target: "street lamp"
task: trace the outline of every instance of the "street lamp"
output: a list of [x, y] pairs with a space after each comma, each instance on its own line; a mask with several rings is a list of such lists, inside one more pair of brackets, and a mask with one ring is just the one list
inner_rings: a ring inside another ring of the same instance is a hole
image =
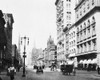
[[57, 46], [55, 46], [55, 63], [57, 66]]
[[29, 43], [29, 38], [25, 36], [23, 37], [21, 37], [21, 43], [22, 45], [22, 40], [24, 40], [24, 50], [23, 54], [24, 62], [23, 69], [23, 73], [22, 77], [23, 77], [27, 76], [25, 74], [25, 62], [26, 54], [25, 56], [26, 52], [26, 39], [27, 41], [27, 46]]

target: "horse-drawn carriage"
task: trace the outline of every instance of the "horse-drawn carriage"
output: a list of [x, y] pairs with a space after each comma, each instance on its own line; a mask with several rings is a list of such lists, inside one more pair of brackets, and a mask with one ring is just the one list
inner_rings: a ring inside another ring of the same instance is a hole
[[36, 71], [36, 73], [41, 73], [39, 72], [43, 73], [43, 67], [41, 66], [37, 66]]
[[76, 74], [74, 66], [70, 64], [64, 65], [65, 64], [61, 65], [61, 71], [63, 75], [71, 75], [71, 72], [74, 76]]

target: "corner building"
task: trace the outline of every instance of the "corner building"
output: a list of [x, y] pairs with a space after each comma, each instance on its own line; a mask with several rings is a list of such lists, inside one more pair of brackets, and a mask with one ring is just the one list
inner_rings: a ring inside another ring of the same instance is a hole
[[6, 56], [5, 54], [6, 61], [6, 65], [11, 65], [12, 63], [12, 35], [13, 27], [14, 19], [12, 14], [8, 13], [4, 13], [4, 18], [6, 23], [5, 26], [5, 32], [7, 40], [7, 45], [5, 51]]
[[82, 61], [81, 60], [85, 61], [83, 60], [91, 60], [91, 62], [96, 63], [98, 65], [100, 65], [100, 58], [99, 60], [100, 56], [99, 58], [100, 54], [100, 47], [99, 49], [100, 45], [100, 26], [99, 28], [100, 22], [100, 0], [76, 0], [76, 5], [75, 10], [76, 20], [75, 25], [77, 29], [77, 54], [76, 54], [78, 62]]

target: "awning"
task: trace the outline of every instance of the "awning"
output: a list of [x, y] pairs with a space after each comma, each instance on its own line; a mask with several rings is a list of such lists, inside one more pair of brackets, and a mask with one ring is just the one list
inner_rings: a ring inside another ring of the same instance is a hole
[[90, 62], [93, 64], [95, 64], [96, 63], [97, 65], [97, 58], [94, 59]]
[[86, 64], [87, 62], [87, 60], [85, 60], [84, 59], [83, 64]]
[[68, 58], [75, 57], [75, 53], [71, 54], [70, 53], [68, 57], [70, 57]]
[[88, 61], [87, 59], [87, 64], [91, 63], [91, 59], [89, 59]]
[[80, 54], [80, 53], [75, 55], [75, 56], [79, 56], [91, 54], [95, 54], [99, 52], [95, 51], [91, 51], [93, 52], [89, 52]]
[[79, 63], [83, 63], [83, 60], [80, 60]]

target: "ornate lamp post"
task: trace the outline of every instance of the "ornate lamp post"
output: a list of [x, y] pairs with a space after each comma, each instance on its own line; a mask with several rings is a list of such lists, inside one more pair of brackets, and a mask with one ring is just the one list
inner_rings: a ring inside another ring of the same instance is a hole
[[24, 50], [23, 54], [24, 62], [23, 69], [23, 73], [22, 77], [23, 77], [27, 76], [25, 74], [25, 62], [26, 54], [25, 56], [26, 52], [26, 39], [27, 41], [27, 46], [29, 43], [29, 37], [23, 36], [25, 37], [21, 37], [21, 43], [22, 45], [22, 40], [24, 40]]
[[57, 67], [57, 46], [55, 46], [55, 63]]

